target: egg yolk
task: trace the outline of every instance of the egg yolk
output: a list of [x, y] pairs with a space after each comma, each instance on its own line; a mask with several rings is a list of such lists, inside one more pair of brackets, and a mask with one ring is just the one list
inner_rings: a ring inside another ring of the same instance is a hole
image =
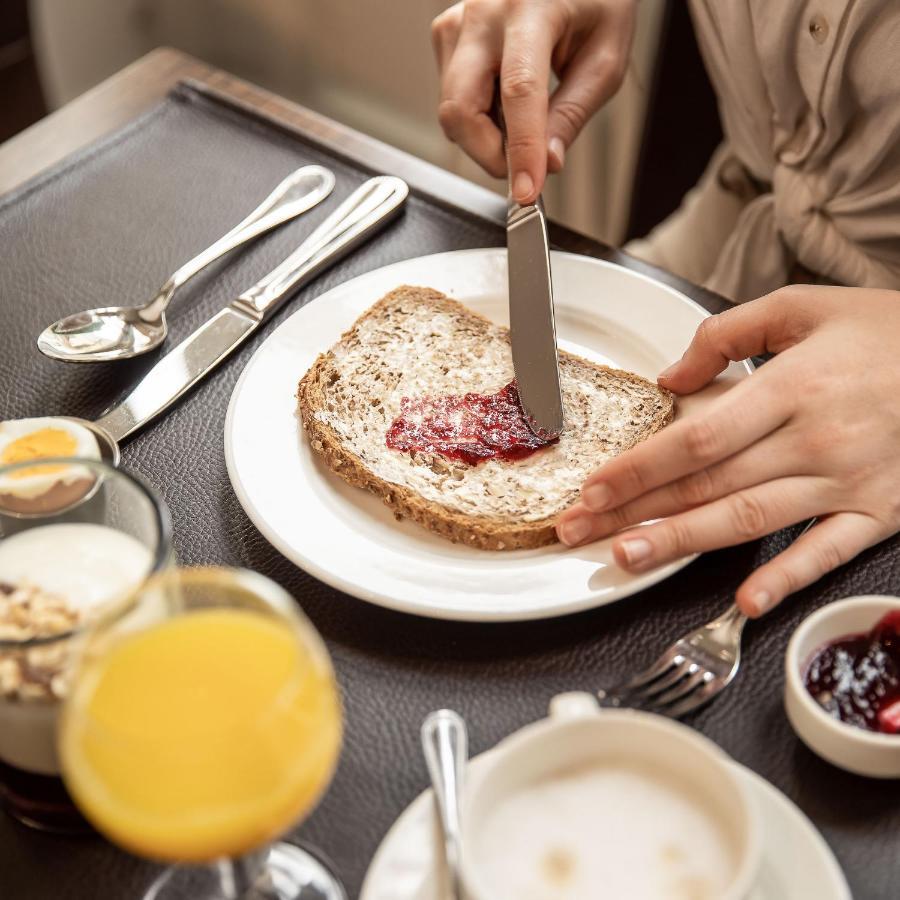
[[[0, 463], [7, 465], [42, 458], [71, 456], [75, 455], [77, 447], [76, 439], [67, 431], [56, 428], [44, 428], [18, 438], [6, 445], [0, 453]], [[10, 477], [20, 479], [39, 474], [54, 474], [65, 470], [67, 466], [61, 465], [26, 468], [14, 473]]]

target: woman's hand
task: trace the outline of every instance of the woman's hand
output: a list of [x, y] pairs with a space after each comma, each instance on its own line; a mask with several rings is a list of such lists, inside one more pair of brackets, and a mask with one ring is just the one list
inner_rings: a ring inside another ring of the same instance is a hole
[[[565, 152], [587, 121], [619, 88], [625, 73], [633, 33], [636, 0], [464, 0], [447, 9], [432, 23], [432, 40], [441, 76], [440, 122], [448, 138], [456, 142], [490, 174], [502, 178], [507, 171], [500, 135], [490, 117], [495, 77], [499, 73], [515, 199], [522, 204], [533, 202], [543, 187], [547, 170], [557, 171], [563, 167]], [[551, 66], [561, 80], [552, 97], [548, 97]]]
[[750, 617], [762, 614], [791, 594], [900, 529], [900, 291], [795, 285], [704, 321], [682, 359], [659, 376], [659, 383], [678, 394], [692, 393], [707, 384], [732, 361], [769, 351], [778, 355], [696, 415], [688, 416], [606, 464], [586, 480], [580, 501], [562, 515], [556, 528], [562, 542], [573, 546], [600, 538], [650, 519], [666, 517], [665, 521], [620, 533], [612, 545], [618, 564], [638, 573], [694, 552], [706, 551], [748, 541], [815, 516], [820, 521], [794, 544], [750, 575], [737, 591], [737, 603]]

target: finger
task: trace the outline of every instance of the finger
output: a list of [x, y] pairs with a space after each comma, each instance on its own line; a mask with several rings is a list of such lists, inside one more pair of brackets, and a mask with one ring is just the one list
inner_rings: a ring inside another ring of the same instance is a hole
[[432, 47], [437, 61], [439, 73], [443, 71], [447, 63], [452, 56], [458, 41], [462, 25], [464, 4], [460, 2], [450, 7], [433, 20], [431, 28]]
[[791, 414], [784, 391], [770, 385], [770, 374], [762, 370], [751, 378], [743, 381], [711, 403], [707, 410], [676, 422], [608, 462], [586, 480], [583, 493], [596, 513], [617, 507], [663, 485], [714, 465], [762, 439], [785, 423]]
[[661, 385], [679, 394], [691, 393], [704, 386], [727, 367], [730, 361], [738, 361], [764, 353], [778, 353], [802, 340], [809, 332], [815, 319], [808, 307], [809, 291], [794, 285], [704, 320], [681, 359], [657, 376]]
[[506, 160], [499, 131], [489, 115], [493, 96], [496, 69], [499, 64], [500, 46], [492, 44], [481, 31], [470, 29], [462, 33], [442, 78], [442, 91], [439, 109], [439, 121], [447, 137], [458, 144], [480, 165], [496, 178], [506, 175]]
[[533, 203], [541, 190], [546, 176], [547, 158], [547, 126], [550, 61], [558, 33], [543, 13], [527, 12], [514, 18], [507, 27], [500, 73], [501, 96], [507, 131], [507, 143], [513, 196], [519, 204]]
[[693, 553], [703, 552], [750, 541], [829, 510], [831, 486], [827, 479], [807, 476], [794, 476], [773, 481], [744, 490], [654, 524], [628, 531], [613, 540], [613, 553], [617, 563], [628, 571], [641, 572]]
[[[560, 525], [571, 523], [580, 515], [589, 517], [591, 541], [652, 519], [667, 517], [714, 501], [743, 489], [788, 476], [802, 474], [805, 468], [804, 461], [797, 458], [793, 442], [784, 438], [784, 432], [780, 430], [775, 436], [758, 443], [718, 464], [698, 471], [640, 496], [632, 501], [596, 514], [592, 507], [590, 490], [586, 491], [578, 513], [569, 510], [560, 517]], [[575, 531], [585, 531], [584, 526], [577, 526]]]
[[575, 139], [592, 115], [604, 105], [619, 88], [624, 77], [626, 57], [618, 52], [618, 48], [608, 46], [605, 33], [597, 33], [595, 37], [583, 45], [561, 73], [560, 83], [550, 99], [547, 128], [550, 166], [556, 172], [564, 163], [565, 152]]
[[787, 596], [815, 582], [824, 575], [849, 561], [865, 549], [889, 536], [891, 529], [869, 516], [859, 513], [843, 512], [826, 518], [799, 538], [787, 549], [758, 569], [742, 583], [736, 594], [737, 605], [748, 616], [757, 617], [769, 611]]

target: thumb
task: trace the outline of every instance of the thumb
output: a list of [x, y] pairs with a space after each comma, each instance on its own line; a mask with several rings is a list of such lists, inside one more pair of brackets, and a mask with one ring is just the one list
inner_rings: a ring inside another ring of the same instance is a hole
[[810, 318], [803, 303], [791, 302], [790, 288], [783, 289], [704, 320], [701, 324], [681, 359], [658, 375], [660, 385], [678, 394], [691, 393], [705, 386], [727, 367], [731, 361], [740, 361], [765, 352], [779, 352], [797, 343], [804, 338], [810, 329]]

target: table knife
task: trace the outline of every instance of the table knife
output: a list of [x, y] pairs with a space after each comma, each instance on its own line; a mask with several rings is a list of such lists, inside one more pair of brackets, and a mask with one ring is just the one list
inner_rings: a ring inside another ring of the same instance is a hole
[[367, 181], [352, 194], [281, 264], [197, 329], [152, 367], [133, 390], [118, 404], [94, 422], [116, 441], [122, 441], [166, 410], [245, 341], [301, 286], [370, 237], [400, 211], [408, 195], [408, 186], [401, 179], [391, 176], [378, 176]]
[[[565, 424], [560, 382], [547, 224], [541, 197], [533, 205], [521, 206], [512, 198], [512, 171], [510, 166], [507, 218], [507, 251], [510, 334], [513, 364], [521, 406], [530, 429], [541, 438], [556, 438]], [[494, 118], [500, 130], [505, 151], [507, 147], [507, 136], [498, 87], [495, 87]]]

